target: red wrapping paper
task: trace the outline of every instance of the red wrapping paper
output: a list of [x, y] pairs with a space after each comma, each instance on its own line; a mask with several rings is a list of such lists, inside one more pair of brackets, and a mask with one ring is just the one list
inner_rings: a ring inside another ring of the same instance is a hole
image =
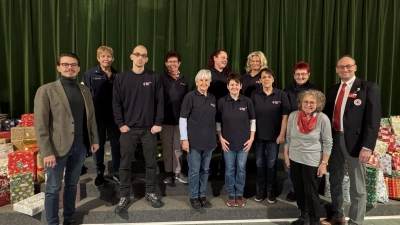
[[388, 194], [390, 199], [399, 200], [400, 200], [400, 179], [398, 178], [387, 178], [388, 180], [388, 186], [389, 192]]
[[33, 127], [34, 125], [34, 114], [25, 114], [21, 115], [21, 121], [20, 126], [23, 127]]
[[36, 154], [38, 153], [38, 149], [36, 148], [34, 149], [22, 150], [18, 150], [14, 152], [8, 154], [8, 167], [9, 175], [17, 174], [27, 172], [33, 172], [34, 176], [34, 180], [37, 180], [37, 171]]
[[374, 151], [370, 158], [370, 160], [365, 164], [373, 166], [377, 168], [380, 168], [380, 166], [377, 156], [375, 152]]
[[2, 206], [10, 204], [10, 179], [6, 176], [0, 176], [0, 206]]
[[0, 133], [0, 138], [6, 138], [11, 139], [11, 132], [9, 131], [3, 131], [1, 132]]

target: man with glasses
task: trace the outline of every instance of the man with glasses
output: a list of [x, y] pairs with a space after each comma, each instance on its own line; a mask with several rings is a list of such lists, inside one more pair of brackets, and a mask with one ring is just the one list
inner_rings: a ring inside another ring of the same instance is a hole
[[65, 169], [63, 205], [64, 224], [72, 224], [76, 223], [75, 212], [75, 203], [77, 188], [82, 166], [89, 150], [95, 153], [99, 147], [99, 145], [94, 108], [89, 88], [76, 82], [77, 75], [80, 70], [79, 61], [78, 57], [72, 53], [64, 53], [59, 56], [57, 64], [57, 69], [61, 74], [61, 78], [54, 82], [43, 85], [37, 90], [34, 102], [34, 108], [35, 130], [41, 156], [44, 160], [45, 171], [47, 176], [45, 198], [45, 207], [47, 224], [52, 225], [60, 224], [58, 215], [59, 209], [59, 191], [62, 184], [63, 174]]
[[329, 161], [329, 166], [332, 203], [332, 210], [334, 214], [329, 218], [320, 222], [325, 225], [341, 223], [339, 224], [345, 224], [345, 219], [343, 203], [342, 183], [344, 176], [344, 163], [347, 163], [350, 182], [350, 198], [351, 204], [348, 217], [350, 218], [347, 224], [363, 224], [366, 211], [366, 195], [365, 180], [366, 168], [365, 163], [369, 161], [376, 144], [381, 116], [381, 109], [379, 89], [378, 84], [371, 82], [362, 80], [356, 77], [357, 66], [355, 60], [350, 56], [344, 56], [338, 60], [336, 70], [341, 82], [335, 85], [327, 92], [326, 99], [325, 114], [330, 118], [332, 125], [333, 147]]
[[[293, 75], [294, 79], [294, 82], [288, 85], [284, 90], [288, 96], [291, 108], [291, 112], [298, 110], [297, 96], [303, 91], [312, 89], [317, 90], [321, 90], [317, 86], [309, 82], [310, 72], [310, 68], [309, 64], [303, 61], [299, 61], [294, 67], [294, 71]], [[286, 195], [286, 200], [292, 202], [296, 201], [296, 197], [295, 192], [292, 181], [290, 175], [290, 168], [288, 168], [288, 180], [290, 192]]]
[[162, 207], [163, 203], [155, 196], [156, 180], [156, 170], [157, 166], [156, 157], [157, 142], [156, 133], [160, 132], [162, 128], [164, 109], [163, 88], [161, 76], [153, 71], [145, 68], [145, 65], [148, 61], [147, 49], [141, 45], [137, 45], [130, 56], [130, 58], [133, 62], [132, 68], [118, 74], [115, 79], [113, 93], [113, 110], [115, 121], [121, 132], [120, 143], [120, 148], [121, 156], [119, 173], [120, 177], [120, 200], [115, 209], [115, 213], [119, 213], [126, 210], [127, 206], [130, 202], [131, 172], [131, 165], [137, 145], [138, 141], [142, 142], [146, 168], [146, 190], [145, 199], [150, 202], [153, 207], [157, 208]]

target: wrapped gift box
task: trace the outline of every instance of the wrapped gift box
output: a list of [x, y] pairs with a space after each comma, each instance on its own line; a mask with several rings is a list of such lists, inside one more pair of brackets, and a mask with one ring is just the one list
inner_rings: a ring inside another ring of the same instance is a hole
[[0, 175], [8, 175], [8, 154], [12, 152], [13, 152], [13, 145], [9, 143], [5, 144], [0, 144]]
[[2, 124], [2, 130], [5, 131], [10, 131], [11, 129], [12, 128], [17, 126], [18, 124], [18, 120], [14, 119], [9, 119], [5, 120]]
[[34, 127], [24, 127], [24, 138], [27, 139], [36, 139], [36, 136]]
[[40, 193], [35, 195], [18, 202], [13, 205], [13, 210], [24, 214], [32, 216], [38, 213], [43, 211], [45, 207], [44, 204], [45, 193], [43, 192]]
[[34, 125], [34, 114], [25, 114], [21, 115], [21, 122], [20, 126], [23, 127], [33, 127]]
[[397, 135], [400, 135], [400, 116], [391, 116], [390, 118], [390, 122], [392, 127], [393, 133]]
[[22, 142], [23, 144], [23, 148], [21, 148], [26, 150], [27, 149], [38, 148], [37, 139], [35, 138], [24, 138]]
[[380, 168], [380, 165], [376, 154], [378, 154], [374, 151], [370, 158], [370, 160], [365, 164], [367, 165], [374, 166], [372, 167]]
[[36, 154], [38, 153], [38, 149], [31, 149], [27, 150], [18, 150], [14, 152], [8, 154], [8, 171], [10, 175], [15, 174], [26, 172], [32, 172], [34, 176], [34, 177], [36, 181], [36, 174], [37, 170], [36, 163]]
[[[350, 180], [348, 176], [344, 176], [343, 183], [342, 187], [343, 195], [344, 202], [350, 202], [350, 196], [349, 192], [350, 186]], [[329, 173], [326, 173], [325, 176], [325, 187], [324, 196], [328, 198], [331, 198], [330, 186], [329, 177]]]
[[390, 118], [381, 118], [380, 126], [390, 126], [391, 125], [390, 120]]
[[3, 144], [10, 143], [10, 139], [8, 138], [0, 138], [0, 144]]
[[[63, 181], [59, 194], [59, 207], [60, 209], [63, 208], [63, 197], [65, 184]], [[75, 202], [79, 202], [81, 200], [80, 189], [80, 184], [79, 181], [76, 187], [77, 189]]]
[[15, 127], [11, 128], [11, 142], [16, 141], [21, 141], [25, 138], [25, 134], [24, 132], [25, 128], [23, 127]]
[[11, 143], [7, 143], [5, 144], [0, 144], [0, 155], [8, 155], [8, 153], [10, 153], [14, 151], [13, 144]]
[[392, 199], [396, 200], [400, 200], [400, 179], [398, 178], [384, 178], [388, 180], [389, 198]]
[[40, 182], [45, 182], [45, 178], [44, 163], [43, 159], [40, 157], [40, 153], [39, 152], [36, 156], [37, 173], [37, 181]]
[[367, 165], [366, 168], [366, 181], [367, 201], [367, 206], [372, 207], [376, 207], [377, 203], [377, 190], [378, 186], [379, 170], [377, 167], [369, 165]]
[[388, 154], [375, 153], [377, 157], [379, 163], [383, 174], [390, 175], [392, 174], [392, 156]]
[[10, 204], [10, 179], [6, 176], [0, 176], [0, 206], [2, 206]]
[[0, 134], [0, 138], [5, 138], [10, 139], [11, 137], [11, 132], [9, 131], [1, 131]]
[[391, 153], [392, 159], [392, 169], [396, 171], [400, 171], [400, 153], [396, 153], [398, 152], [394, 153]]
[[376, 145], [374, 151], [374, 152], [378, 152], [379, 153], [384, 154], [388, 151], [389, 145], [389, 144], [384, 142], [380, 140], [378, 140], [376, 141]]
[[22, 200], [30, 197], [34, 195], [34, 177], [32, 172], [24, 172], [26, 173], [22, 173], [11, 175], [10, 176], [10, 193], [11, 203], [13, 204]]
[[386, 203], [389, 201], [387, 188], [386, 185], [383, 173], [380, 169], [378, 173], [377, 190], [377, 194], [376, 192], [377, 197], [377, 201], [382, 203]]

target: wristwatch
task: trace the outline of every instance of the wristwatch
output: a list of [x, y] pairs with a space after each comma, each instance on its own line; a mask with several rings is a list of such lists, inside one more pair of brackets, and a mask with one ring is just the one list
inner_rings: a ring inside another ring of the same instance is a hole
[[322, 159], [321, 164], [325, 164], [328, 165], [328, 162], [327, 162], [323, 160]]

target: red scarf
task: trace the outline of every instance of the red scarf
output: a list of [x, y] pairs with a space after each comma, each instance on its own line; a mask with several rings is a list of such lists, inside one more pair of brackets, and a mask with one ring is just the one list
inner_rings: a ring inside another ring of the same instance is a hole
[[301, 133], [306, 134], [310, 133], [315, 127], [317, 120], [318, 115], [317, 113], [313, 113], [311, 119], [308, 119], [304, 111], [303, 110], [299, 110], [298, 112], [298, 116], [297, 123], [299, 130]]
[[177, 80], [179, 78], [180, 72], [179, 71], [176, 73], [169, 72], [170, 76], [175, 80]]

